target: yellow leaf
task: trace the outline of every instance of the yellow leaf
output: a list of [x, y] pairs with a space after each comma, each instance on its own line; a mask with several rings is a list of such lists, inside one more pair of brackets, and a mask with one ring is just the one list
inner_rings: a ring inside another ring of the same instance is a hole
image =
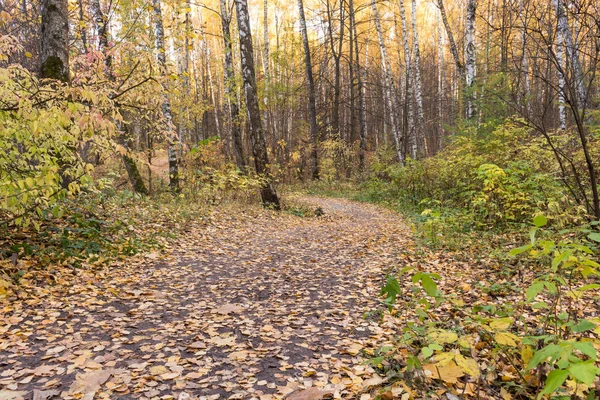
[[531, 346], [525, 345], [521, 350], [521, 356], [523, 364], [526, 365], [528, 364], [534, 353], [533, 349]]
[[153, 366], [149, 369], [151, 374], [154, 375], [159, 375], [166, 374], [170, 372], [165, 366], [159, 365], [157, 366]]
[[505, 345], [512, 347], [517, 347], [517, 342], [521, 340], [516, 336], [515, 335], [508, 332], [500, 332], [495, 335], [495, 339], [498, 344]]
[[357, 343], [354, 343], [347, 348], [349, 349], [346, 349], [346, 353], [350, 355], [355, 356], [361, 351], [363, 347], [362, 345]]
[[466, 358], [460, 354], [455, 355], [455, 362], [461, 369], [464, 373], [478, 379], [480, 372], [477, 362], [472, 358]]
[[451, 352], [445, 352], [435, 355], [436, 365], [441, 366], [447, 364], [453, 360], [456, 355], [455, 353]]
[[32, 53], [28, 52], [26, 52], [24, 53], [25, 57], [30, 58], [33, 56]]
[[464, 374], [460, 367], [454, 362], [451, 362], [446, 365], [441, 366], [430, 364], [423, 365], [423, 368], [427, 375], [435, 379], [442, 380], [448, 383], [456, 383], [460, 377], [464, 376]]
[[430, 340], [438, 344], [452, 343], [458, 340], [457, 334], [453, 332], [445, 330], [433, 330], [428, 333]]
[[498, 319], [492, 320], [489, 324], [490, 328], [495, 331], [500, 331], [508, 329], [514, 321], [513, 318], [507, 317], [505, 318]]

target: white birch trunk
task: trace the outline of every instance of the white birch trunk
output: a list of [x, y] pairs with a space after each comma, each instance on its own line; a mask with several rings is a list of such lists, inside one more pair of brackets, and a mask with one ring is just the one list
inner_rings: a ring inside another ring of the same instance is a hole
[[426, 138], [424, 137], [425, 121], [423, 107], [422, 85], [420, 67], [420, 51], [416, 15], [416, 0], [412, 0], [412, 13], [411, 17], [412, 21], [413, 37], [414, 67], [414, 79], [415, 95], [417, 110], [417, 123], [415, 131], [416, 137], [418, 141], [417, 146], [422, 143], [423, 147], [424, 155], [428, 155]]
[[444, 53], [443, 32], [442, 27], [441, 16], [438, 12], [437, 19], [438, 49], [437, 51], [438, 73], [438, 132], [440, 149], [442, 149], [444, 132], [443, 127], [443, 96], [444, 84], [443, 80], [444, 76]]
[[564, 27], [560, 27], [564, 22], [564, 18], [560, 15], [565, 12], [560, 1], [561, 0], [553, 0], [557, 12], [558, 28], [556, 38], [557, 41], [556, 46], [556, 56], [558, 67], [558, 106], [560, 129], [562, 130], [566, 130], [566, 109], [565, 105], [566, 95], [566, 85], [564, 72], [565, 70], [565, 61], [564, 52], [565, 44]]
[[406, 102], [405, 108], [408, 116], [408, 124], [405, 138], [408, 142], [409, 151], [412, 158], [416, 160], [417, 152], [417, 142], [414, 118], [414, 112], [412, 104], [413, 96], [413, 92], [412, 73], [413, 69], [408, 39], [406, 15], [405, 9], [404, 0], [399, 0], [399, 7], [401, 19], [401, 24], [403, 40], [403, 45], [405, 66]]
[[380, 51], [382, 60], [382, 68], [384, 76], [384, 92], [385, 100], [389, 114], [390, 123], [396, 147], [398, 158], [401, 163], [404, 163], [403, 141], [399, 129], [399, 124], [397, 116], [397, 106], [395, 98], [395, 91], [394, 82], [391, 73], [391, 69], [387, 52], [380, 19], [375, 0], [371, 0], [371, 5], [378, 38]]
[[573, 75], [576, 99], [577, 103], [577, 108], [582, 109], [585, 107], [586, 101], [586, 92], [583, 73], [581, 63], [578, 54], [578, 49], [572, 34], [569, 24], [565, 7], [561, 0], [553, 0], [556, 8], [558, 23], [558, 29], [559, 33], [562, 37], [566, 50], [566, 56], [569, 62]]
[[474, 103], [475, 96], [474, 91], [474, 86], [476, 75], [476, 57], [475, 34], [476, 2], [478, 0], [468, 0], [467, 7], [467, 21], [466, 44], [466, 61], [465, 65], [467, 92], [467, 119], [473, 119], [476, 113], [476, 107]]

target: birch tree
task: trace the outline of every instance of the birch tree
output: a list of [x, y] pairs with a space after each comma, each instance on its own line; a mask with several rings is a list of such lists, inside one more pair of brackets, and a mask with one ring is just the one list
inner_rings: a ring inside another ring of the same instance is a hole
[[242, 137], [239, 122], [240, 114], [236, 92], [235, 81], [235, 75], [233, 61], [233, 53], [231, 35], [230, 29], [231, 17], [229, 13], [229, 6], [227, 0], [220, 0], [220, 5], [221, 21], [224, 50], [224, 88], [226, 100], [229, 110], [229, 123], [231, 136], [233, 144], [234, 154], [237, 167], [243, 171], [246, 167], [246, 162], [244, 156]]
[[401, 163], [404, 163], [403, 140], [399, 128], [399, 124], [397, 112], [397, 106], [395, 98], [395, 85], [391, 73], [391, 69], [387, 52], [379, 15], [375, 0], [371, 0], [371, 6], [377, 34], [382, 62], [382, 69], [384, 77], [384, 95], [387, 106], [393, 136], [395, 143], [398, 158]]
[[241, 67], [244, 85], [244, 89], [252, 147], [256, 171], [263, 179], [260, 191], [262, 200], [264, 206], [280, 210], [280, 203], [273, 184], [271, 176], [265, 136], [260, 115], [259, 104], [256, 82], [252, 40], [247, 0], [235, 0], [237, 14], [240, 49]]
[[416, 0], [412, 0], [412, 6], [411, 15], [413, 35], [414, 75], [414, 84], [417, 115], [417, 123], [415, 129], [415, 134], [417, 142], [417, 146], [422, 143], [425, 156], [427, 153], [427, 143], [424, 136], [425, 122], [423, 107], [423, 96], [422, 92], [421, 69], [420, 50], [416, 14], [417, 13]]
[[563, 47], [566, 51], [566, 55], [574, 80], [574, 96], [573, 100], [577, 101], [577, 107], [581, 109], [585, 107], [586, 103], [586, 92], [583, 72], [581, 63], [579, 59], [579, 50], [576, 45], [568, 22], [567, 13], [562, 0], [553, 0], [556, 11], [558, 28], [557, 26], [557, 34], [560, 38], [559, 40], [563, 42]]
[[476, 114], [476, 107], [474, 101], [474, 86], [476, 74], [476, 58], [475, 35], [475, 24], [477, 0], [468, 0], [467, 7], [467, 21], [466, 44], [466, 66], [465, 70], [466, 76], [465, 84], [466, 82], [467, 119], [472, 119]]
[[352, 33], [353, 43], [351, 41], [350, 46], [354, 46], [354, 62], [356, 73], [359, 108], [358, 116], [359, 120], [359, 171], [363, 172], [365, 159], [367, 132], [366, 131], [366, 119], [367, 117], [366, 110], [365, 91], [363, 75], [363, 70], [361, 67], [359, 53], [358, 38], [356, 26], [356, 20], [354, 4], [354, 0], [348, 0], [349, 7], [350, 29]]
[[560, 0], [553, 0], [556, 11], [558, 24], [559, 26], [556, 33], [556, 56], [558, 80], [558, 101], [559, 121], [560, 129], [564, 131], [567, 127], [566, 112], [566, 80], [564, 72], [565, 72], [565, 58], [564, 54], [565, 44], [565, 31], [561, 24], [565, 22], [562, 14], [564, 14], [564, 9]]
[[174, 128], [170, 102], [168, 98], [168, 89], [166, 80], [168, 75], [164, 41], [164, 30], [162, 18], [161, 4], [161, 0], [153, 0], [154, 25], [156, 58], [162, 79], [163, 92], [162, 107], [162, 112], [164, 120], [164, 129], [168, 146], [169, 184], [170, 188], [175, 191], [179, 190], [179, 180], [178, 161], [176, 145], [177, 141], [177, 133]]
[[399, 0], [399, 8], [401, 20], [401, 25], [403, 41], [404, 58], [405, 66], [405, 76], [406, 88], [405, 109], [407, 113], [407, 119], [408, 123], [407, 130], [405, 137], [408, 142], [411, 157], [416, 160], [417, 150], [417, 144], [414, 120], [414, 111], [412, 105], [413, 92], [412, 75], [412, 69], [411, 55], [409, 45], [405, 7], [404, 0]]
[[303, 45], [306, 76], [308, 86], [309, 108], [310, 137], [311, 141], [311, 175], [314, 180], [319, 179], [318, 150], [318, 138], [316, 114], [316, 104], [315, 87], [312, 68], [311, 56], [304, 10], [303, 0], [298, 0], [298, 6]]

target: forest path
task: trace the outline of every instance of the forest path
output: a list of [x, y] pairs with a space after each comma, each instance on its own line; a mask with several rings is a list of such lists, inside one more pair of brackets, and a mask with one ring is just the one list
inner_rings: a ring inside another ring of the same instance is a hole
[[318, 399], [328, 391], [338, 398], [350, 397], [378, 380], [369, 366], [363, 365], [362, 352], [384, 337], [376, 318], [364, 318], [365, 314], [377, 308], [378, 295], [387, 268], [394, 264], [409, 236], [400, 216], [382, 208], [340, 199], [305, 197], [295, 200], [325, 210], [322, 217], [301, 218], [289, 214], [252, 210], [235, 215], [219, 214], [203, 225], [199, 224], [164, 254], [152, 253], [137, 261], [112, 269], [99, 278], [82, 277], [67, 288], [42, 291], [37, 297], [4, 308], [3, 314], [9, 323], [0, 328], [0, 395], [13, 391], [29, 399], [34, 389], [63, 398], [81, 398], [80, 393], [87, 393], [87, 398], [265, 399], [294, 398]]

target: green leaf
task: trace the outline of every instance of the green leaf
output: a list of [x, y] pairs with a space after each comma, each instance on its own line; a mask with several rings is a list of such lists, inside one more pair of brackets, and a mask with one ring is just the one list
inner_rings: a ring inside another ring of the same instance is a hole
[[533, 222], [535, 226], [539, 228], [545, 226], [547, 223], [547, 218], [543, 215], [538, 215], [534, 218]]
[[544, 283], [542, 282], [534, 282], [526, 291], [527, 300], [530, 302], [531, 301], [544, 289]]
[[558, 345], [554, 344], [550, 344], [535, 353], [531, 359], [527, 367], [528, 370], [535, 368], [539, 364], [544, 361], [549, 357], [554, 359], [558, 357], [563, 349]]
[[600, 288], [600, 284], [588, 284], [590, 285], [586, 285], [578, 289], [581, 291], [585, 291], [592, 290]]
[[434, 352], [434, 350], [429, 347], [425, 347], [423, 348], [422, 348], [421, 352], [424, 358], [426, 359], [432, 356]]
[[531, 249], [533, 245], [529, 244], [524, 246], [523, 246], [513, 249], [508, 253], [513, 256], [514, 256], [522, 253]]
[[564, 370], [554, 370], [549, 373], [545, 383], [544, 390], [539, 394], [551, 394], [562, 385], [568, 376], [570, 371]]
[[421, 278], [421, 281], [423, 288], [428, 295], [433, 297], [436, 295], [437, 291], [437, 285], [429, 275], [425, 274], [423, 274]]
[[381, 290], [380, 295], [387, 295], [385, 302], [389, 309], [391, 310], [392, 306], [395, 302], [397, 297], [401, 292], [401, 288], [396, 278], [389, 276], [387, 279], [386, 284]]
[[597, 355], [596, 350], [591, 342], [573, 342], [572, 346], [595, 361], [597, 359]]
[[570, 251], [565, 251], [561, 253], [560, 253], [555, 257], [554, 258], [552, 262], [552, 266], [553, 270], [557, 270], [556, 269], [560, 264], [563, 260], [568, 259], [568, 257], [573, 253]]
[[573, 377], [587, 385], [591, 385], [595, 379], [596, 375], [600, 374], [600, 368], [598, 368], [594, 365], [594, 361], [590, 360], [584, 362], [573, 364], [567, 368]]
[[592, 233], [591, 233], [587, 236], [588, 238], [589, 239], [596, 242], [600, 242], [600, 233], [594, 232]]
[[575, 325], [572, 329], [574, 333], [579, 333], [595, 329], [596, 325], [592, 322], [587, 320], [581, 320], [580, 322]]

